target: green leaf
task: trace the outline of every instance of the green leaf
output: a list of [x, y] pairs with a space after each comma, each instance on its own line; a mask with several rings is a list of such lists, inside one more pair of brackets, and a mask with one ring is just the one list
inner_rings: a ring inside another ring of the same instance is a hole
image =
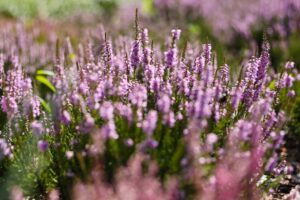
[[54, 86], [52, 84], [46, 77], [39, 75], [37, 75], [36, 78], [36, 80], [48, 87], [48, 88], [54, 92], [56, 92], [56, 90]]
[[41, 75], [54, 76], [55, 75], [54, 72], [53, 72], [49, 70], [45, 70], [39, 69], [41, 70], [37, 70], [36, 75]]
[[276, 89], [275, 80], [272, 80], [268, 87], [269, 89], [274, 90]]
[[47, 112], [51, 113], [51, 108], [49, 104], [49, 103], [46, 102], [43, 98], [39, 97], [38, 98], [41, 104]]

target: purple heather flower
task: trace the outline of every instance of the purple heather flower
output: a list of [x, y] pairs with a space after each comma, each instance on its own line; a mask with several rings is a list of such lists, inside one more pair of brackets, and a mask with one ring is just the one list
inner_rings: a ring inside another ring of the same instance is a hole
[[86, 115], [85, 118], [85, 126], [88, 127], [93, 127], [94, 125], [94, 118], [89, 115]]
[[130, 138], [125, 141], [125, 145], [128, 145], [126, 146], [130, 147], [134, 145], [134, 141]]
[[175, 40], [179, 40], [181, 34], [181, 30], [179, 29], [174, 29], [171, 31], [172, 37], [172, 39]]
[[174, 127], [176, 120], [175, 115], [173, 111], [171, 111], [169, 112], [164, 114], [163, 119], [163, 123], [169, 126], [170, 127]]
[[89, 89], [88, 85], [86, 81], [80, 83], [78, 89], [79, 87], [79, 92], [83, 95], [84, 95], [88, 94], [89, 90]]
[[83, 121], [79, 130], [85, 133], [87, 133], [91, 131], [94, 127], [95, 125], [95, 121], [93, 117], [89, 114], [86, 114], [85, 117], [84, 121]]
[[38, 143], [38, 147], [39, 151], [43, 152], [47, 151], [48, 147], [49, 147], [49, 143], [48, 142], [43, 140], [39, 140]]
[[261, 99], [259, 100], [254, 104], [250, 107], [249, 112], [250, 112], [253, 119], [255, 120], [259, 120], [271, 111], [272, 107], [272, 100], [271, 98], [267, 98], [265, 99]]
[[212, 133], [209, 133], [207, 136], [207, 138], [206, 143], [210, 145], [213, 145], [216, 141], [217, 143], [218, 138], [216, 134]]
[[203, 70], [204, 70], [205, 64], [205, 58], [202, 53], [201, 56], [197, 57], [194, 63], [194, 69], [196, 73], [199, 77], [200, 78], [201, 78]]
[[129, 97], [128, 97], [130, 101], [134, 106], [135, 104], [138, 108], [145, 107], [147, 104], [147, 90], [144, 86], [140, 84], [136, 84], [133, 88], [131, 92], [129, 93]]
[[0, 138], [0, 158], [1, 160], [3, 156], [11, 156], [11, 149], [10, 149], [8, 144], [4, 139]]
[[184, 78], [180, 81], [178, 82], [179, 86], [179, 91], [180, 93], [186, 95], [184, 96], [188, 96], [190, 93], [190, 81], [188, 77], [187, 77], [185, 78]]
[[194, 106], [196, 117], [201, 118], [205, 118], [210, 116], [212, 111], [212, 109], [210, 103], [210, 99], [212, 94], [212, 90], [208, 89], [204, 91], [199, 90], [201, 91], [198, 92], [197, 99]]
[[24, 80], [23, 79], [22, 86], [23, 91], [28, 91], [32, 89], [32, 82], [30, 78], [28, 78]]
[[177, 48], [173, 47], [175, 48], [171, 48], [166, 52], [165, 53], [165, 63], [166, 67], [170, 69], [175, 67], [175, 66], [177, 62]]
[[31, 115], [35, 118], [39, 116], [41, 112], [40, 109], [40, 102], [37, 96], [33, 96], [35, 97], [30, 97], [30, 102], [28, 103], [27, 101], [23, 103], [25, 104], [24, 107], [24, 111], [26, 115], [27, 113], [27, 115], [31, 113], [33, 114]]
[[101, 128], [101, 132], [104, 138], [118, 139], [119, 137], [119, 135], [117, 134], [115, 125], [113, 121], [111, 120], [106, 123], [108, 124], [106, 124]]
[[290, 61], [285, 64], [285, 69], [293, 69], [295, 64], [294, 62], [290, 62]]
[[112, 47], [111, 42], [107, 41], [105, 41], [104, 47], [104, 51], [103, 58], [105, 62], [111, 64], [110, 62], [112, 61], [113, 55]]
[[71, 120], [71, 117], [68, 111], [64, 110], [63, 111], [61, 117], [61, 119], [62, 123], [66, 125], [70, 124]]
[[125, 105], [121, 103], [116, 103], [115, 106], [116, 110], [118, 114], [126, 119], [127, 119], [128, 122], [131, 122], [132, 120], [132, 110], [130, 106], [129, 105]]
[[288, 97], [294, 97], [296, 94], [294, 90], [289, 90], [287, 94]]
[[206, 60], [207, 63], [211, 61], [211, 52], [212, 48], [211, 44], [208, 43], [203, 45], [204, 56]]
[[165, 52], [165, 64], [168, 69], [174, 68], [178, 61], [177, 59], [178, 50], [176, 46], [176, 41], [179, 40], [180, 35], [181, 31], [182, 30], [177, 29], [176, 31], [175, 29], [171, 31], [172, 39], [171, 45], [170, 46], [167, 52]]
[[287, 88], [289, 88], [293, 86], [294, 79], [291, 75], [285, 74], [283, 78], [284, 86]]
[[284, 140], [283, 140], [286, 133], [285, 131], [280, 131], [279, 134], [276, 135], [275, 138], [274, 148], [276, 149], [281, 148], [279, 147], [283, 144]]
[[42, 123], [41, 123], [37, 121], [33, 121], [31, 124], [31, 126], [30, 126], [34, 134], [39, 135], [41, 135], [43, 132], [43, 127]]
[[265, 167], [265, 170], [269, 172], [272, 172], [275, 167], [276, 167], [278, 159], [278, 155], [277, 154], [273, 154], [273, 155], [268, 161]]
[[131, 64], [134, 69], [136, 69], [138, 66], [140, 62], [141, 57], [140, 53], [141, 55], [141, 46], [140, 41], [141, 40], [137, 39], [133, 41], [132, 46], [130, 57]]
[[263, 44], [262, 49], [263, 47], [262, 53], [260, 57], [260, 60], [257, 72], [257, 75], [255, 83], [255, 90], [253, 98], [253, 101], [257, 101], [259, 97], [263, 84], [264, 84], [266, 75], [267, 69], [269, 62], [269, 52], [270, 46], [269, 48], [269, 43], [265, 41]]
[[158, 110], [163, 113], [168, 113], [170, 110], [171, 105], [171, 101], [170, 97], [166, 94], [164, 94], [158, 99], [157, 104]]
[[79, 105], [80, 99], [80, 97], [78, 93], [76, 92], [72, 92], [70, 95], [69, 100], [70, 98], [70, 103], [74, 105]]
[[217, 142], [218, 138], [216, 134], [212, 133], [210, 133], [207, 135], [206, 142], [206, 150], [208, 151], [212, 151], [213, 149], [213, 145]]
[[148, 29], [144, 28], [141, 34], [141, 38], [143, 45], [149, 45], [149, 42]]
[[235, 87], [232, 91], [231, 98], [231, 104], [234, 109], [237, 109], [239, 104], [242, 97], [242, 92], [240, 87], [239, 86]]
[[65, 82], [65, 73], [64, 68], [61, 64], [57, 64], [55, 67], [55, 72], [56, 76], [55, 76], [53, 81], [55, 88], [63, 90], [66, 85], [64, 84]]
[[153, 110], [151, 110], [147, 115], [144, 120], [142, 124], [142, 128], [144, 132], [148, 135], [151, 135], [153, 132], [155, 130], [158, 116], [157, 117], [157, 112]]
[[111, 102], [107, 101], [106, 101], [101, 105], [100, 110], [100, 117], [104, 119], [105, 120], [112, 120], [114, 116], [113, 114], [114, 110], [113, 104]]
[[229, 78], [229, 66], [226, 64], [220, 68], [219, 75], [219, 80], [222, 80], [223, 87], [226, 87], [227, 82], [228, 84]]
[[250, 107], [252, 103], [253, 99], [253, 96], [255, 92], [255, 84], [254, 86], [257, 77], [258, 65], [258, 60], [253, 58], [252, 58], [248, 64], [247, 67], [246, 71], [246, 75], [242, 83], [245, 88], [242, 98], [242, 100], [247, 107]]
[[8, 114], [9, 118], [13, 117], [18, 111], [18, 106], [16, 101], [15, 98], [11, 97], [7, 97], [3, 96], [1, 99], [1, 106], [2, 110]]
[[177, 112], [176, 119], [180, 121], [180, 119], [181, 121], [184, 117], [180, 111], [178, 114]]
[[150, 59], [152, 59], [150, 57], [151, 51], [148, 46], [149, 45], [148, 30], [149, 29], [143, 29], [141, 36], [141, 39], [143, 47], [143, 63], [147, 65], [148, 64], [150, 63]]
[[147, 138], [141, 145], [141, 151], [145, 152], [147, 149], [154, 149], [158, 146], [158, 142], [155, 140], [151, 138]]
[[154, 78], [150, 80], [150, 86], [151, 92], [156, 93], [159, 91], [161, 85], [159, 84], [161, 84], [161, 80], [158, 78]]

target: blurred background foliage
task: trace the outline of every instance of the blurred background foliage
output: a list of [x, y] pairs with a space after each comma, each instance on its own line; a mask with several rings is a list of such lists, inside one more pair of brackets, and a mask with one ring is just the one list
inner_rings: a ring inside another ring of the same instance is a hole
[[[241, 59], [250, 54], [248, 50], [256, 51], [262, 42], [263, 35], [272, 24], [264, 23], [251, 32], [251, 41], [239, 34], [235, 34], [232, 40], [224, 42], [223, 35], [215, 33], [211, 23], [206, 20], [199, 14], [184, 13], [182, 8], [173, 7], [169, 8], [156, 6], [159, 1], [149, 0], [62, 0], [0, 0], [0, 13], [1, 19], [24, 20], [22, 21], [30, 22], [39, 20], [55, 22], [72, 22], [73, 26], [82, 27], [82, 18], [86, 22], [108, 24], [112, 27], [117, 27], [117, 32], [128, 33], [128, 27], [132, 27], [134, 20], [134, 9], [138, 7], [143, 25], [154, 32], [160, 32], [164, 26], [164, 31], [176, 27], [182, 28], [185, 35], [185, 40], [199, 39], [204, 42], [210, 41], [213, 45], [218, 57], [219, 65], [225, 62], [224, 58], [226, 53], [226, 62], [232, 65], [239, 65], [242, 61]], [[276, 69], [283, 65], [283, 60], [293, 60], [298, 67], [300, 63], [300, 57], [297, 56], [300, 51], [299, 31], [284, 38], [285, 48], [282, 47], [282, 38], [275, 34], [266, 36], [271, 41], [272, 49], [272, 66]], [[166, 34], [152, 34], [153, 40], [165, 39], [160, 37]], [[81, 16], [76, 18], [73, 16]]]
[[66, 17], [71, 14], [78, 11], [82, 12], [87, 11], [85, 12], [96, 11], [96, 6], [95, 8], [96, 2], [95, 0], [62, 0], [64, 1], [58, 0], [9, 0], [11, 1], [4, 0], [0, 0], [0, 11], [2, 15], [7, 17], [23, 19], [42, 18], [42, 19]]

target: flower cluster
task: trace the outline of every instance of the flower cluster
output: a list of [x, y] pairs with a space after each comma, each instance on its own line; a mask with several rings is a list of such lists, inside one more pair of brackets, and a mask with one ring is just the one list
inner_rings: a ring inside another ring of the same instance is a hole
[[[256, 184], [262, 175], [267, 174], [280, 175], [285, 170], [278, 170], [281, 159], [279, 153], [285, 133], [284, 125], [289, 117], [286, 111], [289, 105], [284, 105], [287, 97], [293, 99], [296, 94], [293, 88], [299, 74], [291, 61], [287, 63], [280, 74], [272, 71], [268, 42], [264, 41], [260, 55], [251, 57], [244, 67], [235, 68], [225, 63], [218, 65], [211, 44], [204, 44], [197, 48], [191, 48], [188, 44], [184, 50], [179, 48], [181, 29], [172, 29], [166, 50], [161, 52], [155, 44], [150, 46], [148, 30], [136, 28], [136, 36], [133, 40], [123, 37], [117, 38], [114, 44], [105, 32], [100, 32], [104, 37], [97, 40], [89, 39], [87, 44], [79, 44], [77, 49], [68, 38], [62, 47], [59, 42], [49, 41], [49, 46], [44, 45], [54, 57], [50, 58], [48, 54], [40, 61], [25, 60], [40, 57], [43, 51], [23, 51], [38, 46], [30, 38], [30, 33], [25, 33], [19, 26], [18, 40], [10, 45], [5, 41], [0, 41], [0, 46], [4, 53], [0, 56], [1, 98], [1, 114], [7, 117], [3, 123], [0, 142], [1, 158], [8, 159], [10, 163], [18, 163], [23, 154], [18, 148], [34, 143], [39, 155], [45, 155], [39, 159], [30, 158], [36, 166], [45, 159], [50, 163], [39, 177], [54, 180], [51, 189], [59, 190], [54, 194], [67, 197], [96, 199], [101, 196], [105, 199], [184, 199], [192, 197], [196, 199], [237, 199], [241, 197], [256, 199], [261, 195]], [[69, 180], [87, 180], [87, 182], [75, 184], [72, 195], [65, 187]], [[43, 70], [35, 68], [29, 72], [26, 66], [33, 63], [38, 66], [45, 66]], [[234, 76], [234, 70], [239, 70], [239, 76]], [[92, 170], [91, 163], [96, 165]], [[43, 176], [44, 172], [50, 176]], [[39, 187], [51, 187], [45, 185]]]

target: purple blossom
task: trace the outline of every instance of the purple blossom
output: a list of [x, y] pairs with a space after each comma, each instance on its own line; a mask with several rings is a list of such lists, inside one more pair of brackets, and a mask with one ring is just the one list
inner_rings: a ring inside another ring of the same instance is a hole
[[149, 44], [149, 42], [148, 29], [143, 29], [141, 36], [141, 39], [143, 47], [143, 62], [145, 65], [150, 64], [150, 59], [151, 61], [150, 55], [151, 57], [151, 51], [148, 46]]
[[213, 149], [213, 145], [217, 142], [218, 138], [216, 134], [212, 133], [210, 133], [207, 135], [206, 142], [206, 150], [208, 151], [212, 151]]
[[35, 118], [39, 116], [41, 112], [40, 109], [40, 102], [38, 98], [39, 97], [32, 97], [30, 103], [31, 104], [33, 117]]
[[86, 114], [84, 120], [81, 125], [80, 129], [79, 130], [85, 133], [89, 133], [94, 127], [95, 125], [95, 121], [93, 117], [89, 114]]
[[289, 90], [287, 94], [288, 97], [294, 97], [296, 94], [294, 90]]
[[165, 53], [165, 64], [168, 69], [174, 68], [178, 61], [177, 60], [177, 48], [171, 48], [166, 52]]
[[3, 111], [7, 113], [9, 117], [13, 117], [18, 111], [18, 106], [16, 101], [15, 98], [11, 97], [7, 97], [3, 96], [1, 99], [1, 107]]
[[149, 138], [145, 140], [141, 145], [141, 149], [142, 151], [146, 151], [148, 149], [156, 149], [154, 148], [158, 147], [158, 142], [155, 140], [151, 138]]
[[163, 123], [169, 126], [170, 127], [174, 127], [176, 120], [176, 118], [174, 112], [170, 111], [170, 112], [164, 114], [163, 117]]
[[115, 103], [115, 108], [118, 114], [126, 119], [127, 119], [128, 122], [131, 122], [132, 120], [132, 110], [130, 106], [122, 104], [123, 103], [117, 103], [116, 105]]
[[231, 99], [231, 104], [234, 109], [237, 109], [240, 102], [242, 98], [242, 92], [240, 87], [238, 85], [237, 87], [233, 88], [231, 96], [232, 96]]
[[194, 69], [197, 74], [199, 77], [200, 78], [201, 78], [203, 70], [204, 70], [205, 64], [205, 58], [202, 53], [201, 56], [197, 57], [195, 60], [194, 65]]
[[38, 143], [38, 147], [39, 151], [43, 152], [47, 151], [48, 147], [49, 147], [49, 143], [48, 142], [43, 140], [39, 140]]
[[266, 75], [268, 64], [269, 66], [269, 56], [270, 58], [269, 52], [270, 46], [269, 48], [269, 43], [265, 41], [263, 44], [262, 49], [263, 49], [260, 57], [259, 64], [257, 72], [257, 76], [255, 82], [255, 92], [253, 97], [253, 101], [257, 101], [259, 97], [260, 93], [264, 83]]
[[244, 102], [247, 107], [250, 107], [251, 103], [252, 104], [254, 92], [255, 92], [255, 85], [254, 85], [257, 78], [258, 64], [259, 64], [257, 59], [253, 58], [252, 58], [248, 64], [247, 67], [246, 71], [246, 75], [244, 79], [242, 84], [244, 85], [245, 89], [243, 93], [242, 101]]
[[286, 62], [285, 67], [285, 69], [293, 69], [295, 64], [296, 63], [292, 62], [288, 61], [290, 62]]
[[39, 136], [40, 134], [41, 136], [44, 130], [42, 123], [41, 123], [37, 121], [33, 121], [30, 126], [34, 134], [38, 135]]
[[289, 88], [291, 88], [293, 86], [294, 78], [292, 76], [285, 73], [283, 77], [283, 83], [284, 87]]
[[141, 40], [137, 39], [133, 41], [132, 46], [131, 52], [130, 55], [130, 59], [132, 67], [135, 69], [137, 68], [140, 62], [141, 58], [141, 46], [140, 41]]
[[153, 110], [151, 110], [147, 115], [144, 120], [142, 124], [143, 131], [148, 135], [151, 135], [155, 129], [156, 128], [156, 124], [158, 119], [157, 112]]
[[115, 125], [113, 121], [111, 120], [106, 123], [108, 124], [106, 124], [101, 128], [101, 132], [104, 138], [111, 139], [109, 138], [114, 139], [118, 139], [119, 137], [119, 135], [117, 134]]
[[168, 69], [174, 68], [178, 61], [177, 58], [178, 51], [176, 45], [176, 41], [179, 40], [180, 36], [181, 30], [177, 29], [176, 31], [175, 29], [171, 31], [172, 39], [171, 44], [167, 52], [165, 52], [165, 64]]
[[174, 29], [171, 31], [172, 37], [172, 39], [176, 41], [179, 40], [181, 34], [181, 30], [179, 29]]
[[[109, 41], [105, 41], [104, 47], [104, 51], [103, 58], [105, 62], [111, 64], [110, 62], [112, 61], [113, 55], [112, 46], [110, 42]], [[105, 39], [107, 39], [106, 37]]]
[[215, 141], [216, 143], [218, 138], [217, 135], [213, 133], [209, 133], [207, 136], [207, 138], [206, 143], [211, 145], [215, 143]]
[[157, 104], [158, 110], [163, 113], [168, 113], [170, 110], [171, 106], [171, 102], [170, 97], [166, 94], [164, 94], [158, 99]]
[[0, 138], [0, 159], [1, 159], [6, 156], [10, 157], [11, 155], [11, 150], [7, 142], [2, 138]]
[[211, 52], [212, 48], [211, 44], [208, 43], [203, 45], [204, 56], [207, 63], [211, 61]]
[[145, 107], [147, 104], [147, 92], [146, 88], [142, 85], [140, 84], [136, 84], [138, 85], [133, 86], [132, 90], [129, 94], [129, 99], [132, 104], [137, 106], [138, 108]]
[[265, 170], [269, 172], [272, 172], [273, 170], [276, 166], [278, 159], [278, 158], [277, 154], [274, 154], [268, 161], [265, 167]]
[[100, 117], [104, 119], [105, 120], [112, 120], [114, 115], [113, 116], [114, 108], [111, 102], [107, 101], [103, 103], [100, 108]]
[[62, 123], [66, 125], [70, 124], [71, 120], [71, 117], [68, 111], [64, 110], [63, 111], [61, 117], [61, 119]]

